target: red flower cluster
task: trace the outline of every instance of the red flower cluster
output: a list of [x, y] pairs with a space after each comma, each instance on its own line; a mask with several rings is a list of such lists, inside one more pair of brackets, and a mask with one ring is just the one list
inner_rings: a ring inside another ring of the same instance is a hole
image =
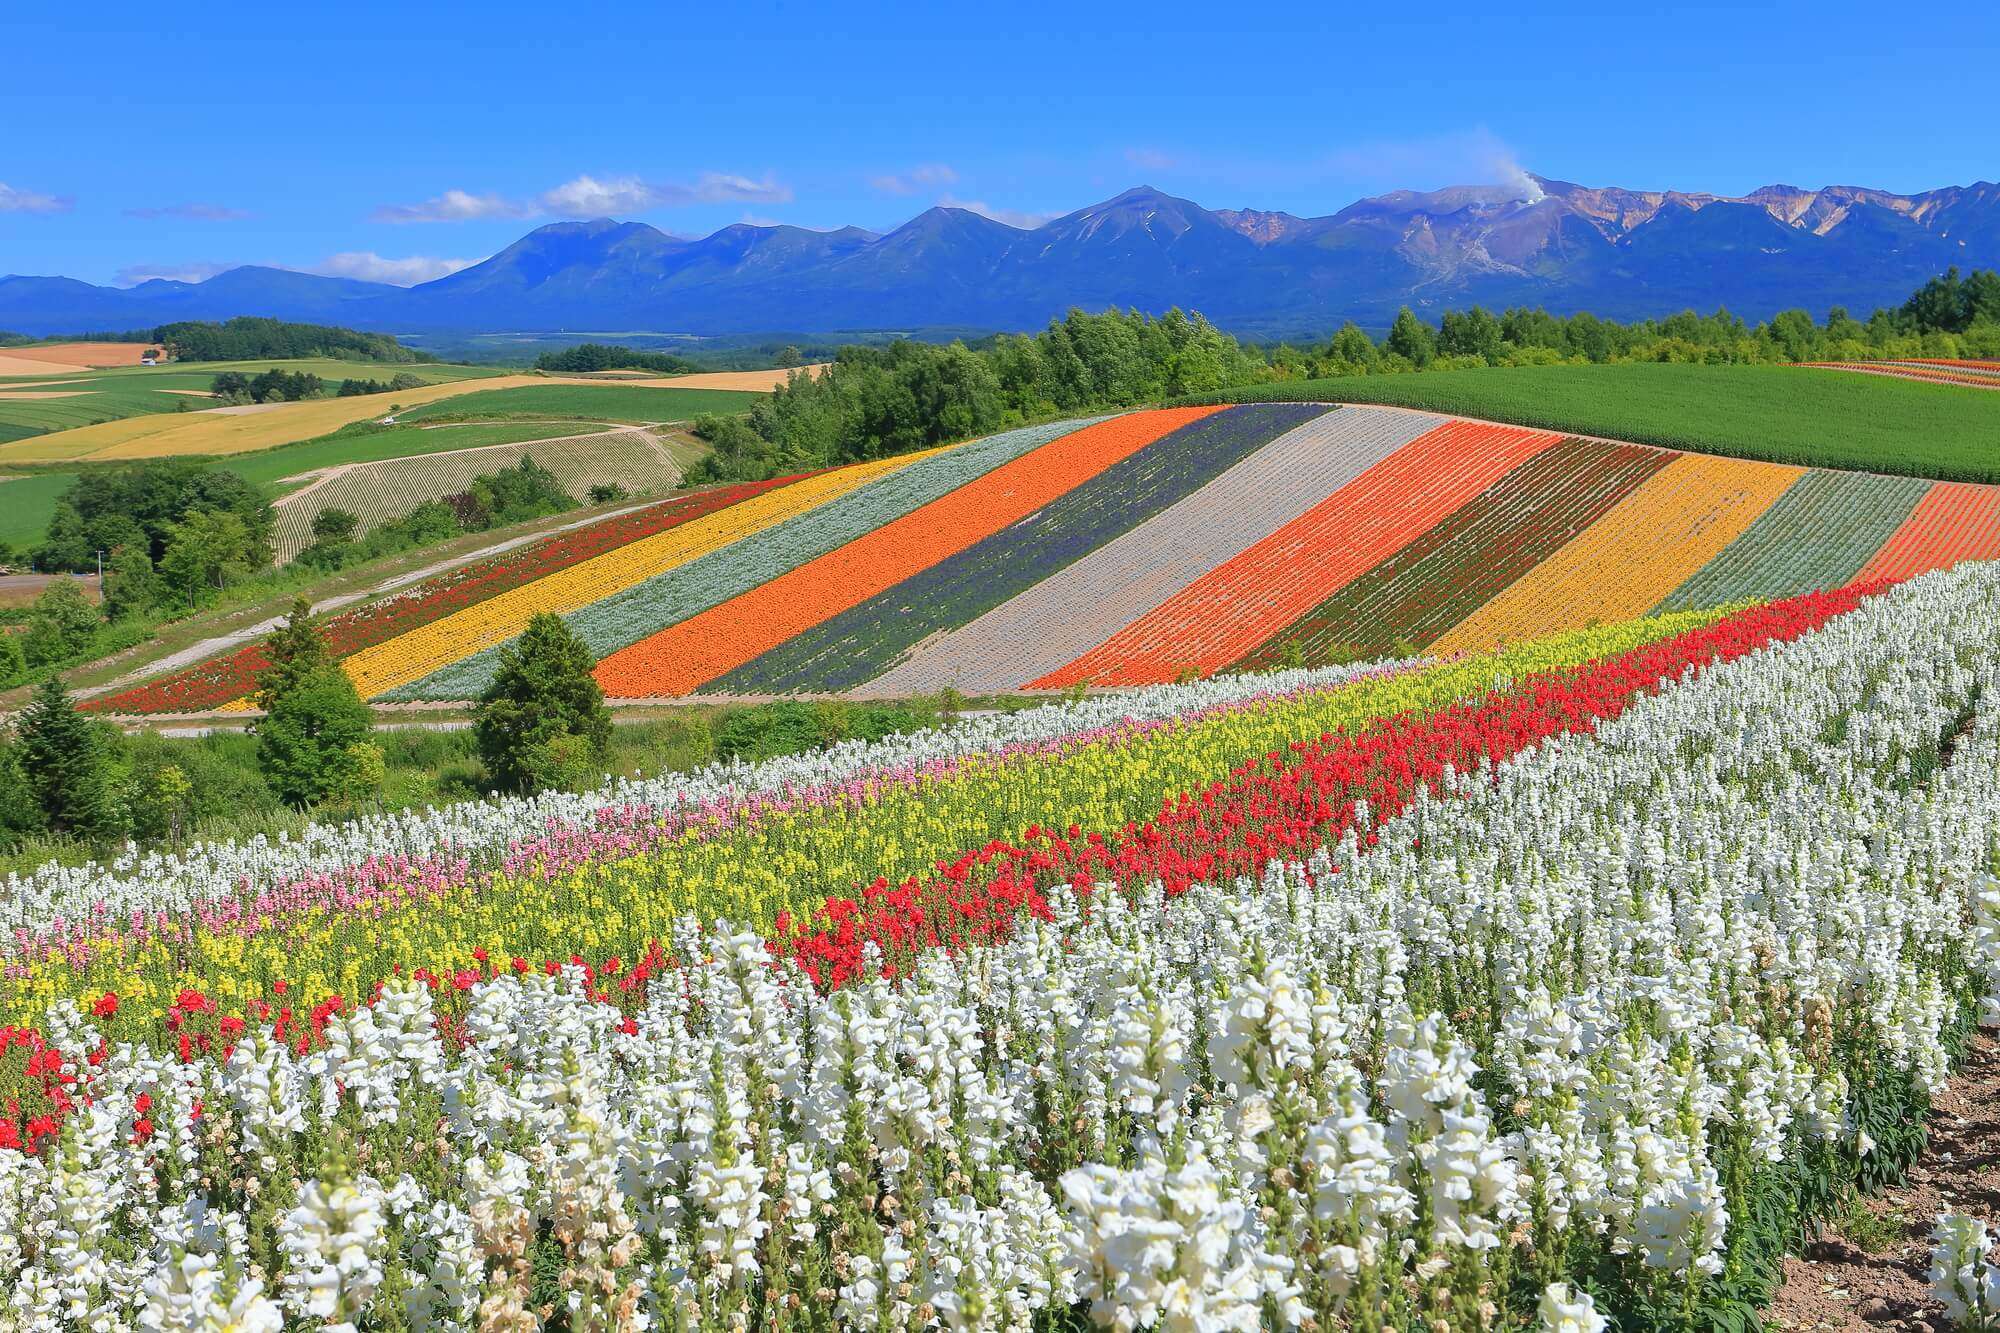
[[[321, 630], [331, 653], [339, 659], [595, 556], [674, 527], [814, 473], [799, 474], [688, 494], [547, 538], [502, 555], [460, 566], [403, 593], [329, 619]], [[82, 706], [89, 710], [119, 713], [187, 712], [218, 708], [254, 691], [257, 675], [268, 665], [263, 639], [230, 653], [114, 695], [96, 697]]]
[[1802, 635], [1888, 585], [1875, 583], [1753, 607], [1702, 628], [1570, 670], [1543, 673], [1442, 711], [1383, 718], [1355, 734], [1332, 733], [1254, 758], [1203, 791], [1171, 798], [1154, 818], [1108, 836], [1030, 827], [1017, 845], [998, 840], [939, 867], [936, 877], [893, 885], [880, 878], [854, 898], [829, 899], [818, 921], [780, 924], [772, 953], [796, 958], [820, 986], [836, 986], [861, 975], [866, 946], [875, 945], [891, 975], [907, 967], [914, 952], [931, 947], [960, 948], [1004, 937], [1022, 911], [1048, 917], [1047, 894], [1066, 884], [1080, 896], [1107, 880], [1126, 887], [1160, 880], [1171, 896], [1194, 884], [1258, 875], [1271, 862], [1299, 860], [1355, 831], [1370, 846], [1381, 823], [1406, 808], [1420, 791], [1439, 792], [1447, 770], [1463, 773], [1506, 760], [1555, 735], [1592, 732], [1598, 723], [1618, 717], [1635, 699], [1696, 670]]

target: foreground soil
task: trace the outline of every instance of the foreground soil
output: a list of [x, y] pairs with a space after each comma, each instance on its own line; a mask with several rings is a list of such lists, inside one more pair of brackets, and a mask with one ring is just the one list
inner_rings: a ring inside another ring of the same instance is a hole
[[1937, 1214], [1958, 1210], [1988, 1220], [2000, 1220], [2000, 1041], [1991, 1029], [1979, 1035], [1954, 1081], [1937, 1102], [1929, 1126], [1929, 1143], [1903, 1185], [1857, 1204], [1854, 1211], [1785, 1263], [1783, 1283], [1767, 1314], [1770, 1327], [1792, 1330], [1944, 1330], [1951, 1326], [1929, 1292], [1929, 1233]]

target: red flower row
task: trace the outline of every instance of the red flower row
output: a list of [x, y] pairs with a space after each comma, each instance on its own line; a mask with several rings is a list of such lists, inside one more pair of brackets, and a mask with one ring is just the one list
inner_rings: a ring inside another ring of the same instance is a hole
[[[406, 592], [331, 618], [321, 630], [334, 657], [344, 657], [575, 564], [690, 521], [814, 473], [799, 474], [689, 494], [549, 537], [509, 552], [452, 569]], [[84, 705], [89, 710], [121, 713], [187, 712], [218, 708], [254, 691], [256, 675], [267, 665], [263, 640], [117, 694], [94, 698]]]
[[1030, 827], [1017, 845], [998, 840], [939, 867], [936, 877], [893, 885], [880, 878], [854, 898], [829, 899], [819, 919], [796, 925], [781, 918], [772, 952], [795, 958], [821, 986], [838, 986], [862, 974], [865, 948], [877, 948], [890, 975], [905, 970], [916, 951], [939, 947], [957, 949], [1005, 937], [1020, 912], [1048, 917], [1047, 894], [1065, 885], [1081, 896], [1107, 880], [1126, 887], [1160, 880], [1172, 896], [1193, 884], [1256, 876], [1274, 861], [1298, 861], [1354, 832], [1370, 846], [1381, 823], [1405, 809], [1420, 791], [1438, 792], [1448, 769], [1462, 774], [1512, 757], [1555, 735], [1591, 732], [1643, 695], [1696, 670], [1798, 637], [1889, 585], [1879, 582], [1752, 607], [1705, 627], [1574, 669], [1542, 673], [1443, 711], [1387, 717], [1354, 734], [1335, 733], [1254, 758], [1201, 792], [1172, 797], [1152, 820], [1106, 835]]

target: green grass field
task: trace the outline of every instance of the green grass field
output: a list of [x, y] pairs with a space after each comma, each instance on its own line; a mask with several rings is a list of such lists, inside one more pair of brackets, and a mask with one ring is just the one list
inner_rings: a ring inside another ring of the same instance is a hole
[[57, 499], [77, 479], [74, 472], [38, 472], [0, 481], [0, 542], [18, 550], [24, 550], [38, 544], [46, 533]]
[[1983, 482], [2000, 482], [2000, 394], [1877, 376], [1782, 366], [1707, 366], [1637, 363], [1629, 364], [1470, 369], [1290, 382], [1227, 392], [1205, 401], [1317, 400], [1402, 406], [1690, 450], [1777, 462]]
[[501, 372], [491, 368], [429, 363], [393, 364], [315, 358], [234, 362], [176, 363], [162, 367], [124, 367], [108, 370], [88, 370], [69, 376], [0, 378], [0, 392], [74, 393], [63, 398], [0, 399], [0, 442], [146, 414], [198, 409], [212, 404], [176, 390], [206, 392], [218, 372], [231, 371], [253, 375], [273, 367], [313, 374], [327, 381], [330, 389], [346, 378], [387, 380], [403, 372], [433, 383], [488, 377]]
[[414, 408], [399, 417], [403, 421], [536, 416], [627, 423], [685, 420], [701, 413], [731, 413], [747, 411], [761, 394], [740, 391], [629, 386], [612, 383], [589, 385], [559, 383], [502, 389], [463, 395]]
[[278, 484], [285, 478], [337, 465], [378, 461], [592, 432], [596, 423], [535, 420], [433, 425], [400, 422], [396, 426], [383, 427], [367, 423], [309, 441], [217, 461], [216, 466], [274, 491], [289, 489]]

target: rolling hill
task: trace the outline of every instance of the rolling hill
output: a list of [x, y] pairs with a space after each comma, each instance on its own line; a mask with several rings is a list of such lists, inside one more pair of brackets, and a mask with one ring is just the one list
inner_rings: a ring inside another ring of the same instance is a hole
[[[596, 676], [611, 697], [919, 694], [950, 686], [968, 693], [1130, 686], [1231, 671], [1420, 651], [1443, 656], [1662, 610], [1789, 595], [2000, 555], [2000, 487], [1711, 456], [1396, 408], [1288, 402], [1170, 408], [1024, 428], [954, 446], [732, 488], [691, 493], [485, 561], [330, 622], [327, 637], [365, 697], [385, 701], [470, 699], [489, 680], [500, 650], [540, 611], [560, 613], [600, 659]], [[259, 645], [92, 703], [134, 713], [238, 707], [262, 659]]]
[[1790, 307], [1870, 309], [1895, 303], [1943, 268], [2000, 265], [2000, 186], [1987, 181], [1906, 195], [1858, 187], [1765, 187], [1745, 196], [1589, 187], [1538, 176], [1510, 185], [1391, 192], [1316, 218], [1255, 209], [1213, 210], [1144, 186], [1025, 230], [960, 208], [935, 207], [886, 233], [735, 224], [700, 239], [677, 238], [643, 223], [602, 219], [544, 225], [475, 266], [412, 288], [245, 266], [200, 283], [154, 280], [123, 290], [46, 277], [0, 277], [0, 327], [36, 333], [254, 313], [373, 329], [450, 331], [640, 329], [696, 333], [1035, 327], [1073, 305], [1195, 308], [1230, 330], [1258, 334], [1329, 330], [1347, 318], [1384, 326], [1402, 304], [1428, 312], [1472, 303], [1525, 304], [1629, 319], [1725, 305], [1752, 318]]

